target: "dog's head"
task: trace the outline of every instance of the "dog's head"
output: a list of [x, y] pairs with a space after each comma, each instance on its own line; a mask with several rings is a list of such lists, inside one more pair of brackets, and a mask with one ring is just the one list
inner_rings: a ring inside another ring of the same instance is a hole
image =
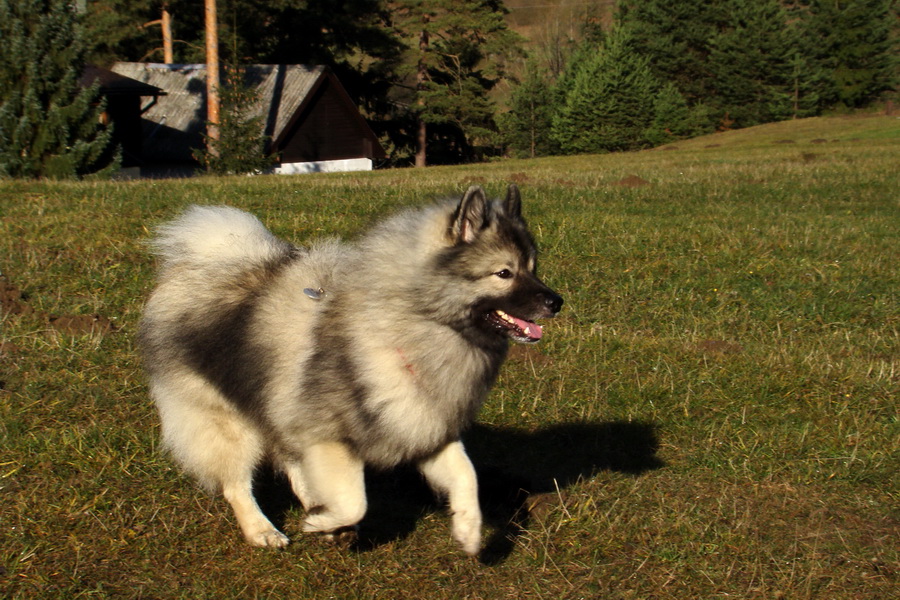
[[553, 317], [560, 311], [563, 299], [541, 281], [536, 274], [536, 247], [521, 213], [521, 200], [518, 188], [510, 184], [505, 200], [489, 201], [480, 187], [472, 186], [460, 200], [448, 223], [447, 236], [448, 248], [439, 256], [439, 268], [456, 277], [460, 287], [459, 291], [467, 295], [469, 311], [468, 324], [487, 334], [503, 336], [517, 342], [534, 343], [542, 338], [542, 328], [534, 322], [538, 319]]

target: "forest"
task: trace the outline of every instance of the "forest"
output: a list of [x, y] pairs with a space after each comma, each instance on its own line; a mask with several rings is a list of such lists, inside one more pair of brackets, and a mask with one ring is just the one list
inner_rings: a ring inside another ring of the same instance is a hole
[[[551, 15], [563, 13], [566, 3], [549, 1], [544, 31], [528, 28], [529, 39], [511, 26], [510, 9], [502, 0], [276, 0], [264, 3], [247, 0], [218, 0], [219, 51], [223, 64], [236, 68], [248, 64], [324, 64], [335, 72], [388, 150], [385, 166], [465, 163], [505, 156], [523, 157], [636, 150], [706, 133], [831, 112], [864, 109], [891, 99], [896, 83], [896, 3], [891, 0], [651, 0], [587, 1], [568, 7], [563, 25]], [[90, 131], [96, 120], [89, 97], [79, 100], [74, 80], [84, 64], [107, 66], [116, 61], [164, 62], [159, 22], [164, 11], [171, 20], [173, 63], [205, 62], [203, 4], [195, 0], [87, 0], [74, 7], [70, 0], [0, 0], [0, 175], [29, 174], [20, 164], [23, 151], [40, 140], [40, 151], [47, 155], [95, 138], [102, 143], [103, 131]], [[61, 163], [85, 163], [74, 172], [95, 169], [99, 154], [84, 147], [81, 157]], [[39, 132], [50, 123], [72, 122], [62, 137]], [[533, 0], [510, 2], [517, 10], [537, 6]], [[62, 106], [69, 107], [64, 116], [45, 117]]]

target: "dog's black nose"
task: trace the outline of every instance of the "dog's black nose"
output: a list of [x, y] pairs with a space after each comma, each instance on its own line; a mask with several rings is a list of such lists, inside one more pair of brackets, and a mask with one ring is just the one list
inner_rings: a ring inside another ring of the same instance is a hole
[[539, 296], [544, 305], [553, 315], [560, 311], [564, 301], [561, 297], [553, 292], [541, 292]]

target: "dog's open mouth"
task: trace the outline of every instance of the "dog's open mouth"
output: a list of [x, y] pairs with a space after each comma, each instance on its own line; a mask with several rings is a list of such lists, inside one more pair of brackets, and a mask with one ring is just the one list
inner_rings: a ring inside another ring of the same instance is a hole
[[509, 337], [515, 341], [523, 343], [534, 343], [540, 340], [543, 333], [541, 327], [533, 322], [515, 317], [501, 310], [496, 310], [491, 312], [487, 316], [488, 320], [498, 329], [502, 331]]

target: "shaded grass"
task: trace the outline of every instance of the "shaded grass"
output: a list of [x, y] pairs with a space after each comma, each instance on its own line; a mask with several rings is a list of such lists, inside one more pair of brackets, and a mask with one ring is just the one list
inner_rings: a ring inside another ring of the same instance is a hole
[[[106, 183], [0, 183], [0, 272], [24, 293], [30, 313], [0, 315], [0, 593], [3, 597], [250, 598], [581, 598], [828, 598], [891, 597], [898, 584], [898, 370], [898, 141], [896, 119], [808, 119], [679, 143], [677, 150], [494, 163], [470, 167], [282, 178], [238, 178]], [[522, 187], [526, 212], [542, 250], [541, 273], [568, 301], [539, 346], [515, 352], [467, 441], [480, 472], [488, 524], [483, 562], [464, 559], [449, 538], [448, 519], [412, 473], [370, 474], [372, 510], [363, 525], [363, 546], [353, 552], [332, 548], [299, 533], [300, 512], [276, 477], [259, 482], [294, 542], [284, 553], [245, 548], [225, 502], [197, 490], [157, 448], [157, 422], [134, 354], [133, 331], [153, 273], [142, 244], [151, 227], [191, 203], [229, 203], [256, 212], [278, 234], [299, 242], [324, 235], [354, 235], [386, 213], [479, 183], [498, 196], [510, 179]], [[117, 329], [74, 334], [51, 327], [49, 315], [96, 315], [111, 318]], [[645, 180], [645, 185], [619, 185], [630, 174]]]

